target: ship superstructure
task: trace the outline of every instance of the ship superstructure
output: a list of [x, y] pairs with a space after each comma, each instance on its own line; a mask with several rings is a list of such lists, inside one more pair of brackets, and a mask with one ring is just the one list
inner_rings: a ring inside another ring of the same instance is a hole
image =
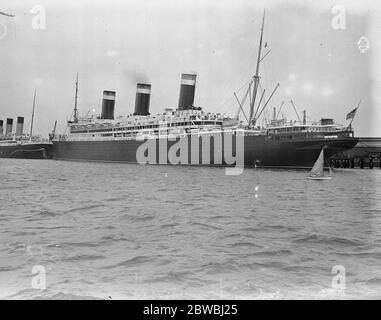
[[[53, 140], [55, 159], [109, 161], [141, 163], [141, 145], [150, 141], [155, 145], [155, 154], [147, 157], [147, 163], [178, 164], [233, 165], [232, 159], [238, 161], [238, 156], [242, 157], [241, 161], [245, 166], [294, 167], [312, 167], [321, 150], [325, 148], [327, 157], [344, 150], [350, 149], [357, 143], [352, 128], [335, 124], [332, 119], [322, 119], [317, 122], [307, 123], [305, 113], [302, 121], [287, 121], [283, 118], [279, 119], [274, 115], [273, 119], [262, 126], [258, 126], [258, 121], [280, 84], [278, 83], [266, 100], [264, 89], [259, 97], [259, 66], [264, 57], [261, 56], [264, 22], [263, 16], [256, 70], [241, 101], [235, 94], [239, 107], [236, 118], [227, 117], [219, 113], [206, 112], [201, 108], [194, 105], [197, 75], [190, 73], [182, 73], [181, 79], [178, 108], [164, 108], [164, 112], [154, 115], [150, 115], [150, 101], [152, 86], [148, 83], [137, 83], [134, 113], [124, 117], [114, 117], [116, 92], [107, 90], [103, 92], [102, 111], [100, 115], [77, 117], [78, 77], [76, 84], [76, 95], [73, 121], [69, 121], [67, 134], [55, 136]], [[250, 111], [248, 119], [244, 111], [244, 103], [249, 98]], [[239, 120], [239, 113], [243, 114], [246, 120]], [[181, 144], [183, 149], [179, 148], [181, 140], [188, 140]], [[172, 156], [176, 161], [170, 161]]]

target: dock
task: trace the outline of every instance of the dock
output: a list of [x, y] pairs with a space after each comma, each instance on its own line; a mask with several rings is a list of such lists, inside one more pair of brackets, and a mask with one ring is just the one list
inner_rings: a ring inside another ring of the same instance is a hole
[[335, 155], [329, 159], [331, 167], [338, 168], [347, 168], [352, 169], [356, 168], [365, 169], [381, 169], [381, 137], [360, 137], [358, 142], [356, 146], [352, 149]]

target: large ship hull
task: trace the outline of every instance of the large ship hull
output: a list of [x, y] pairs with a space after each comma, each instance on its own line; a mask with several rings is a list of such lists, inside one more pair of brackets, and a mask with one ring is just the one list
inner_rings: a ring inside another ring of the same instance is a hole
[[33, 159], [48, 159], [52, 158], [52, 143], [24, 143], [26, 144], [4, 145], [0, 145], [0, 158], [12, 158]]
[[[226, 147], [224, 141], [218, 140], [211, 136], [206, 150], [201, 138], [195, 143], [188, 139], [185, 158], [180, 156], [176, 161], [171, 160], [170, 149], [175, 143], [179, 144], [179, 138], [172, 142], [165, 139], [156, 139], [150, 142], [152, 148], [146, 152], [142, 162], [142, 151], [139, 156], [139, 148], [145, 149], [144, 142], [147, 146], [147, 140], [142, 141], [132, 140], [84, 141], [53, 141], [53, 159], [60, 160], [94, 161], [113, 162], [144, 163], [145, 159], [151, 164], [178, 164], [224, 166], [235, 165], [230, 161], [226, 161], [227, 157], [239, 159], [237, 148], [237, 137], [233, 136], [231, 145]], [[326, 159], [339, 152], [353, 148], [359, 139], [351, 137], [330, 140], [326, 139], [279, 141], [270, 140], [266, 135], [244, 136], [242, 162], [245, 167], [260, 167], [311, 168], [319, 155], [324, 146]], [[148, 155], [148, 151], [155, 152], [153, 156]], [[163, 157], [163, 147], [165, 156]], [[184, 149], [179, 151], [184, 152]]]

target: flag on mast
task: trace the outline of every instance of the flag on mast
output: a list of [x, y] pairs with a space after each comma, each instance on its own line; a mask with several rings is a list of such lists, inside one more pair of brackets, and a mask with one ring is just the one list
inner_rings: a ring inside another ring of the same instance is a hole
[[357, 111], [358, 107], [357, 107], [354, 109], [346, 115], [346, 120], [351, 119], [353, 119]]

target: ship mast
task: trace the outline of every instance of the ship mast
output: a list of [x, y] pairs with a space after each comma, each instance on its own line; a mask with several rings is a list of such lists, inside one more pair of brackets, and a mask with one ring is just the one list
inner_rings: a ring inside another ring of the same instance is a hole
[[78, 73], [77, 71], [76, 82], [75, 98], [74, 111], [74, 123], [77, 123], [78, 121], [78, 111], [77, 107], [78, 91]]
[[36, 93], [36, 88], [34, 92], [33, 107], [32, 112], [31, 125], [30, 129], [29, 140], [33, 139], [32, 138], [33, 129], [34, 117], [35, 109]]
[[257, 59], [256, 70], [255, 74], [253, 78], [254, 82], [254, 86], [252, 96], [250, 107], [250, 110], [249, 125], [255, 125], [256, 119], [254, 118], [253, 120], [254, 111], [254, 107], [257, 93], [259, 84], [259, 67], [261, 59], [261, 55], [263, 38], [264, 23], [265, 17], [265, 9], [263, 13], [261, 32]]

